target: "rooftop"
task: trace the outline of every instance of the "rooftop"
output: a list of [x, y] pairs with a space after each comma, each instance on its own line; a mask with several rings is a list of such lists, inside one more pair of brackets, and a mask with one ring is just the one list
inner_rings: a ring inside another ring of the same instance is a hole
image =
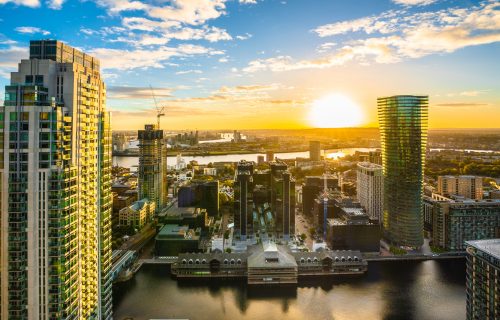
[[500, 259], [500, 239], [490, 239], [486, 240], [476, 240], [466, 241], [466, 245], [467, 244], [498, 259]]
[[382, 170], [382, 166], [374, 163], [368, 162], [360, 162], [356, 165], [358, 165], [358, 167], [362, 167], [368, 169], [378, 169]]
[[198, 237], [192, 229], [189, 229], [189, 226], [185, 225], [181, 226], [172, 224], [165, 224], [161, 229], [156, 237], [156, 240], [167, 239], [175, 239], [196, 240], [200, 238]]

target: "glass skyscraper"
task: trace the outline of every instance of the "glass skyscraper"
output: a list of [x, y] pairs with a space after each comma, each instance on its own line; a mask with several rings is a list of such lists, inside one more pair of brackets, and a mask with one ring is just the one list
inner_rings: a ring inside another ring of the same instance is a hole
[[427, 135], [428, 105], [428, 96], [421, 96], [399, 95], [388, 97], [378, 98], [378, 115], [381, 139], [384, 185], [384, 200], [383, 223], [384, 237], [390, 244], [411, 247], [420, 247], [423, 243], [423, 182]]
[[111, 138], [110, 119], [105, 107], [106, 88], [100, 73], [98, 60], [59, 41], [44, 40], [30, 42], [30, 58], [19, 62], [18, 71], [11, 74], [10, 85], [5, 86], [5, 103], [0, 109], [0, 166], [1, 202], [0, 239], [1, 319], [112, 319], [111, 247]]

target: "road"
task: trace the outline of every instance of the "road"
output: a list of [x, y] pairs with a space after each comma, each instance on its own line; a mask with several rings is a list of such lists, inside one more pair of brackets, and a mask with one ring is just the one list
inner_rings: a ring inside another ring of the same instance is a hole
[[155, 236], [156, 232], [156, 228], [151, 223], [147, 225], [146, 225], [140, 232], [130, 237], [127, 241], [123, 243], [119, 249], [122, 250], [137, 250], [141, 249], [144, 244], [148, 242], [151, 238]]
[[309, 229], [310, 227], [306, 219], [304, 219], [303, 215], [299, 214], [299, 210], [296, 210], [296, 215], [295, 219], [296, 227], [296, 235], [300, 237], [301, 234], [306, 234], [307, 236], [306, 241], [305, 239], [305, 244], [309, 250], [312, 250], [312, 247], [313, 241], [309, 233]]

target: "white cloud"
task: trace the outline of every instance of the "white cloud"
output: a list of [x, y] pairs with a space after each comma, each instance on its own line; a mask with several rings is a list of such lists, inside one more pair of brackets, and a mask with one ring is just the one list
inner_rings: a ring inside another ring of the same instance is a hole
[[187, 70], [183, 71], [179, 71], [175, 73], [176, 75], [193, 74], [200, 74], [203, 72], [200, 70]]
[[282, 56], [266, 59], [259, 59], [252, 61], [243, 70], [247, 72], [266, 71], [283, 71], [313, 68], [326, 68], [343, 64], [349, 61], [356, 61], [363, 65], [369, 64], [372, 60], [377, 63], [393, 63], [410, 58], [418, 58], [432, 54], [450, 53], [466, 47], [500, 42], [500, 3], [489, 1], [485, 1], [478, 5], [468, 8], [451, 8], [433, 12], [427, 12], [409, 13], [404, 10], [387, 12], [375, 17], [370, 17], [347, 21], [321, 26], [313, 30], [321, 37], [333, 36], [351, 32], [362, 31], [368, 34], [379, 33], [379, 36], [355, 40], [349, 40], [340, 48], [325, 57], [309, 60], [301, 60], [297, 61], [288, 56]]
[[42, 28], [27, 26], [21, 26], [23, 27], [19, 27], [15, 28], [15, 31], [26, 34], [36, 34], [49, 35], [50, 33], [49, 31], [41, 29]]
[[109, 14], [117, 14], [123, 11], [143, 11], [147, 16], [165, 21], [171, 21], [194, 25], [199, 25], [204, 23], [209, 20], [218, 18], [225, 13], [225, 0], [177, 0], [171, 1], [162, 6], [158, 5], [147, 4], [139, 1], [119, 0], [96, 0], [97, 4], [108, 9]]
[[242, 4], [256, 4], [257, 2], [257, 0], [239, 0], [239, 3]]
[[218, 60], [218, 61], [222, 63], [227, 63], [228, 61], [229, 60], [225, 57], [223, 57]]
[[402, 5], [411, 6], [417, 6], [428, 5], [433, 3], [437, 1], [435, 0], [392, 0], [394, 3]]
[[244, 34], [246, 35], [239, 35], [235, 37], [239, 40], [246, 40], [252, 37], [252, 34], [248, 33]]
[[139, 68], [162, 68], [166, 65], [171, 65], [167, 61], [173, 57], [187, 57], [197, 55], [217, 55], [224, 54], [224, 51], [218, 50], [197, 45], [188, 44], [184, 44], [176, 47], [161, 46], [157, 48], [148, 50], [140, 48], [131, 50], [123, 49], [99, 48], [90, 50], [89, 53], [98, 57], [101, 61], [101, 65], [103, 69], [129, 70]]
[[47, 3], [48, 7], [55, 10], [60, 10], [62, 7], [63, 2], [64, 4], [64, 0], [48, 0]]
[[333, 47], [337, 45], [337, 43], [331, 42], [327, 42], [318, 46], [316, 50], [317, 52], [322, 53], [330, 51]]
[[18, 63], [24, 58], [27, 59], [29, 55], [29, 51], [27, 47], [19, 47], [14, 45], [10, 45], [5, 48], [0, 48], [0, 77], [10, 79], [10, 72], [15, 71]]
[[0, 5], [6, 4], [10, 2], [16, 5], [23, 6], [34, 8], [40, 7], [40, 1], [38, 0], [0, 0]]

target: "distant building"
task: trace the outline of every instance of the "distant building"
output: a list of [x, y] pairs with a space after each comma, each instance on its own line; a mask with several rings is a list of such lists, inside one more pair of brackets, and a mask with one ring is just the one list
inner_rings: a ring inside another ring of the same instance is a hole
[[438, 176], [438, 193], [444, 196], [449, 197], [453, 195], [458, 195], [470, 199], [474, 199], [479, 200], [483, 199], [483, 189], [482, 185], [483, 181], [482, 177], [474, 176], [446, 176]]
[[[319, 193], [323, 191], [324, 185], [324, 176], [307, 176], [305, 179], [305, 183], [302, 187], [302, 206], [303, 214], [308, 215], [312, 215], [315, 200]], [[339, 190], [339, 179], [335, 176], [331, 175], [327, 177], [327, 189]]]
[[217, 174], [217, 169], [215, 168], [203, 168], [203, 174], [209, 176], [216, 176]]
[[139, 185], [139, 199], [146, 198], [156, 203], [156, 212], [160, 212], [167, 202], [168, 191], [167, 184], [167, 167], [166, 146], [163, 139], [163, 130], [158, 130], [154, 124], [147, 124], [144, 130], [138, 130], [139, 148], [139, 165], [138, 169]]
[[257, 158], [257, 164], [260, 165], [264, 163], [265, 161], [265, 157], [261, 155], [258, 155]]
[[271, 162], [275, 160], [275, 155], [273, 151], [267, 151], [266, 154], [266, 162]]
[[131, 205], [120, 210], [119, 213], [119, 224], [122, 226], [129, 226], [133, 227], [138, 230], [142, 229], [145, 225], [153, 219], [155, 210], [155, 203], [146, 199], [142, 199], [135, 202]]
[[313, 161], [320, 161], [321, 159], [321, 145], [320, 141], [310, 141], [309, 150], [310, 160]]
[[199, 207], [207, 210], [208, 214], [211, 216], [217, 216], [219, 212], [219, 180], [206, 182], [204, 181], [193, 181], [189, 184], [181, 187], [179, 187], [177, 197], [179, 207]]
[[383, 179], [382, 166], [368, 162], [360, 162], [357, 166], [357, 198], [360, 203], [365, 209], [370, 219], [382, 222], [383, 210]]
[[369, 154], [369, 159], [368, 161], [375, 164], [382, 165], [382, 157], [380, 149], [375, 151], [370, 151]]
[[434, 194], [432, 197], [424, 197], [425, 216], [426, 224], [430, 224], [430, 228], [428, 228], [432, 235], [433, 245], [441, 247], [447, 250], [465, 250], [465, 246], [464, 241], [473, 240], [479, 240], [500, 237], [500, 200], [492, 201], [477, 201], [460, 199], [456, 200]]
[[466, 279], [467, 315], [467, 320], [493, 320], [500, 319], [500, 239], [489, 239], [491, 240], [466, 241], [467, 251], [467, 275]]
[[428, 97], [421, 96], [400, 95], [388, 97], [378, 98], [378, 115], [381, 139], [384, 182], [384, 204], [383, 225], [384, 237], [389, 243], [402, 246], [419, 247], [423, 245], [423, 204], [422, 199], [423, 191], [424, 166], [426, 153], [427, 131]]

